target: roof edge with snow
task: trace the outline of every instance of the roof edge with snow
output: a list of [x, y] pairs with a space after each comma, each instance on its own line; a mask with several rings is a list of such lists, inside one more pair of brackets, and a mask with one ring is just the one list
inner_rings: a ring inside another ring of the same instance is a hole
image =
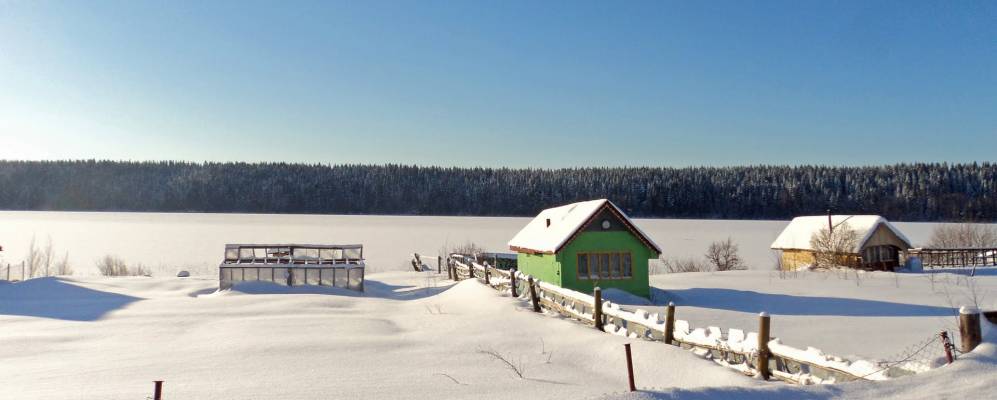
[[[519, 252], [553, 254], [559, 252], [585, 229], [602, 210], [608, 210], [616, 216], [632, 234], [647, 246], [660, 254], [661, 250], [659, 246], [651, 240], [647, 234], [634, 224], [626, 214], [607, 198], [589, 201], [573, 203], [543, 210], [521, 230], [508, 243], [510, 249]], [[549, 226], [547, 221], [551, 221]]]

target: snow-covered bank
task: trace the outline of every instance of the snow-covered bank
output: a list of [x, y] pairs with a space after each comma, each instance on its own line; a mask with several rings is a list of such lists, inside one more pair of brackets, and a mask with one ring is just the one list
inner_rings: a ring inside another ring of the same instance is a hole
[[[0, 399], [135, 399], [149, 396], [153, 380], [164, 379], [169, 399], [478, 398], [587, 398], [627, 388], [622, 339], [565, 321], [521, 311], [522, 304], [470, 280], [449, 288], [444, 282], [427, 281], [425, 274], [403, 273], [371, 274], [368, 281], [369, 292], [361, 297], [325, 293], [260, 294], [251, 290], [212, 295], [216, 282], [209, 279], [148, 278], [111, 278], [51, 279], [63, 288], [23, 300], [9, 291], [29, 282], [1, 286], [0, 333]], [[654, 343], [636, 342], [633, 347], [640, 386], [708, 387], [718, 385], [759, 386], [764, 384], [712, 365], [684, 351]], [[494, 350], [525, 367], [525, 379], [520, 379], [481, 350]], [[127, 296], [135, 301], [103, 304], [102, 314], [94, 317], [91, 305], [78, 303], [88, 296], [99, 300], [103, 296]], [[12, 312], [31, 308], [42, 299], [61, 313]], [[80, 294], [69, 299], [58, 294], [71, 290]], [[79, 311], [88, 318], [74, 317]]]
[[[217, 280], [193, 278], [49, 278], [0, 286], [0, 399], [134, 399], [149, 396], [152, 380], [165, 379], [168, 399], [473, 398], [477, 399], [630, 398], [955, 398], [984, 398], [997, 378], [993, 329], [986, 333], [988, 342], [953, 365], [886, 382], [864, 382], [802, 388], [751, 379], [677, 347], [603, 334], [572, 321], [531, 313], [523, 303], [468, 279], [456, 285], [432, 273], [397, 272], [368, 275], [367, 292], [361, 295], [325, 288], [310, 290], [251, 284], [216, 293]], [[773, 334], [794, 347], [816, 346], [834, 354], [872, 356], [903, 351], [907, 340], [955, 323], [939, 293], [946, 284], [953, 293], [964, 284], [936, 275], [934, 293], [926, 275], [866, 274], [857, 285], [853, 278], [807, 274], [781, 279], [764, 271], [729, 273], [694, 273], [655, 277], [661, 301], [679, 302], [679, 317], [696, 325], [752, 329], [757, 323], [757, 308], [773, 309]], [[637, 386], [653, 390], [628, 395], [622, 343], [633, 342]], [[524, 380], [484, 351], [493, 351], [524, 367]], [[996, 276], [976, 277], [979, 291], [992, 291], [997, 285]], [[695, 288], [733, 290], [731, 296], [690, 290]], [[819, 311], [805, 316], [798, 302]]]

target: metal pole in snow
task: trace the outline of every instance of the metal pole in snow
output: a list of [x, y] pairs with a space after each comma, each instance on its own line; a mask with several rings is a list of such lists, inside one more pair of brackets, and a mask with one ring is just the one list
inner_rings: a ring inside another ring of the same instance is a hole
[[626, 356], [627, 369], [628, 375], [629, 390], [632, 392], [636, 390], [634, 379], [634, 375], [632, 363], [631, 346], [628, 342], [627, 344], [624, 344]]

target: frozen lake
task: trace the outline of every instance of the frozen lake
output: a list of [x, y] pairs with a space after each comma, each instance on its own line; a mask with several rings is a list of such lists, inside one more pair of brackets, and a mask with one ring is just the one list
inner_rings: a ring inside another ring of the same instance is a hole
[[[189, 269], [196, 273], [215, 273], [226, 243], [304, 243], [363, 244], [369, 268], [375, 271], [394, 270], [408, 268], [409, 255], [414, 252], [436, 255], [444, 245], [471, 241], [490, 250], [507, 251], [506, 242], [531, 218], [499, 217], [374, 216], [337, 215], [286, 215], [258, 214], [39, 212], [0, 211], [0, 262], [15, 264], [22, 260], [33, 236], [40, 248], [50, 239], [58, 257], [68, 250], [70, 261], [77, 275], [96, 274], [95, 260], [107, 254], [117, 255], [130, 264], [141, 263], [160, 275], [179, 269]], [[663, 248], [666, 256], [701, 256], [710, 242], [730, 236], [739, 245], [742, 256], [752, 269], [773, 269], [775, 260], [768, 247], [788, 221], [637, 219], [635, 223]], [[896, 224], [916, 245], [928, 239], [935, 223], [900, 223]]]

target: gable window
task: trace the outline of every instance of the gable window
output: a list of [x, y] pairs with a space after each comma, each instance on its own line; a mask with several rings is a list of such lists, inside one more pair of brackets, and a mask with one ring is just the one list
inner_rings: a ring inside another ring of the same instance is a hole
[[577, 275], [578, 279], [591, 280], [631, 279], [633, 273], [632, 266], [632, 255], [628, 252], [593, 252], [591, 253], [578, 253], [577, 258], [578, 263], [577, 268]]

